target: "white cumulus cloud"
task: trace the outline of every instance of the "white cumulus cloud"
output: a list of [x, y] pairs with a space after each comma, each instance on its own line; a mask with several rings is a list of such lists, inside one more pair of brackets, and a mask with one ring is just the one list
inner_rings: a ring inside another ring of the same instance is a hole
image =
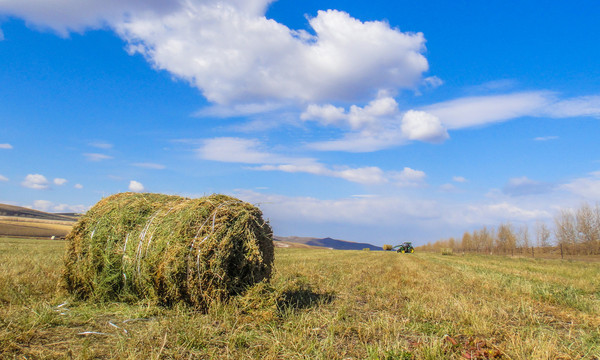
[[78, 183], [74, 185], [74, 188], [77, 189], [83, 189], [83, 185]]
[[342, 139], [329, 140], [310, 144], [311, 148], [327, 151], [369, 152], [401, 145], [413, 140], [435, 143], [441, 143], [450, 137], [445, 128], [437, 117], [424, 111], [410, 110], [404, 113], [399, 110], [397, 101], [386, 92], [382, 90], [376, 98], [363, 107], [352, 105], [349, 110], [329, 104], [325, 105], [310, 104], [301, 115], [301, 119], [305, 121], [314, 121], [324, 126], [337, 126], [348, 130]]
[[435, 143], [440, 143], [449, 138], [447, 131], [436, 116], [426, 112], [410, 110], [404, 114], [401, 128], [404, 135], [411, 140], [417, 140]]
[[51, 201], [43, 200], [35, 200], [32, 207], [34, 209], [46, 212], [49, 211], [52, 205], [52, 203]]
[[63, 178], [55, 178], [53, 181], [54, 184], [60, 186], [61, 186], [67, 183], [69, 181]]
[[422, 74], [428, 70], [428, 63], [423, 54], [425, 50], [425, 39], [422, 33], [403, 32], [384, 21], [361, 21], [342, 11], [333, 10], [321, 11], [307, 20], [313, 34], [303, 30], [294, 30], [265, 16], [270, 0], [176, 0], [172, 1], [112, 0], [59, 0], [50, 2], [41, 0], [4, 0], [0, 5], [0, 13], [17, 16], [38, 27], [50, 27], [61, 34], [108, 26], [127, 42], [129, 53], [140, 53], [157, 69], [165, 70], [197, 87], [209, 101], [220, 104], [261, 103], [272, 101], [350, 101], [364, 98], [381, 89], [413, 88], [422, 81]]
[[128, 21], [115, 26], [119, 34], [130, 43], [130, 51], [141, 53], [157, 68], [166, 70], [196, 86], [209, 101], [221, 104], [246, 103], [262, 103], [266, 101], [323, 101], [360, 99], [377, 90], [413, 87], [429, 67], [423, 54], [425, 41], [422, 34], [403, 33], [383, 22], [362, 22], [341, 11], [319, 11], [316, 17], [308, 19], [315, 35], [310, 35], [304, 31], [294, 31], [271, 19], [246, 13], [237, 6], [223, 2], [188, 1], [176, 12], [161, 17], [136, 14]]
[[0, 149], [13, 149], [13, 146], [11, 144], [7, 143], [1, 143], [0, 145]]
[[141, 183], [137, 181], [133, 180], [131, 180], [128, 187], [130, 191], [135, 192], [143, 192], [145, 189], [144, 185]]
[[301, 115], [300, 118], [303, 120], [316, 120], [323, 125], [335, 125], [340, 124], [345, 122], [348, 117], [344, 108], [342, 107], [337, 107], [333, 105], [329, 104], [324, 105], [310, 104], [306, 109]]
[[49, 188], [49, 183], [45, 176], [44, 176], [40, 174], [28, 174], [25, 178], [21, 185], [28, 188], [40, 190]]
[[413, 169], [406, 166], [402, 171], [391, 174], [393, 179], [397, 185], [405, 187], [410, 187], [419, 186], [423, 185], [426, 177], [426, 173], [422, 171]]

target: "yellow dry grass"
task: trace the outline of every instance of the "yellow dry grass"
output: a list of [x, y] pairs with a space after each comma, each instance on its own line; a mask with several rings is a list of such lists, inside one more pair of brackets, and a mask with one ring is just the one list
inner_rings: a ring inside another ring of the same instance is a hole
[[53, 220], [45, 219], [31, 218], [15, 216], [0, 216], [0, 222], [7, 222], [17, 224], [29, 223], [38, 224], [58, 225], [62, 225], [72, 227], [76, 220], [69, 221], [65, 220]]
[[37, 219], [32, 219], [16, 217], [0, 217], [0, 235], [7, 236], [30, 237], [44, 238], [54, 236], [61, 237], [66, 236], [73, 226], [74, 222]]
[[57, 288], [65, 242], [0, 239], [0, 358], [125, 358], [177, 359], [200, 358], [248, 359], [481, 359], [492, 358], [517, 359], [598, 359], [600, 355], [600, 263], [468, 255], [445, 256], [430, 253], [400, 254], [391, 252], [296, 249], [276, 249], [275, 271], [270, 285], [261, 284], [243, 296], [210, 309], [205, 315], [185, 306], [162, 308], [142, 302], [135, 304], [112, 303], [96, 304], [75, 301]]

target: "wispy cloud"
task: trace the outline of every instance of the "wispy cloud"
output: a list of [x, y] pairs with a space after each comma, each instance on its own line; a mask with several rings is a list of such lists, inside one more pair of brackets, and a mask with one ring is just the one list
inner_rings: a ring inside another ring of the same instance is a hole
[[506, 194], [512, 196], [521, 196], [542, 194], [547, 193], [553, 190], [553, 185], [548, 183], [536, 181], [524, 176], [522, 177], [509, 179], [508, 183], [504, 186], [503, 191]]
[[105, 154], [95, 153], [84, 153], [83, 156], [86, 157], [87, 160], [93, 162], [100, 162], [100, 161], [112, 159], [114, 157]]
[[340, 167], [332, 169], [324, 165], [316, 162], [304, 164], [263, 165], [252, 169], [266, 171], [281, 171], [291, 173], [301, 172], [316, 175], [341, 178], [349, 181], [364, 184], [380, 184], [388, 182], [384, 173], [379, 167], [368, 167], [356, 168]]
[[84, 213], [89, 207], [82, 205], [72, 205], [60, 203], [59, 204], [46, 200], [35, 200], [32, 206], [28, 206], [34, 209], [46, 212], [50, 212], [71, 213], [69, 212], [78, 213]]
[[166, 168], [166, 166], [161, 164], [153, 163], [132, 163], [133, 166], [147, 169], [158, 170], [162, 170]]
[[546, 117], [559, 118], [582, 117], [600, 117], [600, 96], [585, 96], [569, 98], [561, 98], [559, 93], [548, 91], [532, 91], [528, 92], [520, 92], [498, 95], [477, 96], [461, 98], [426, 106], [422, 109], [437, 116], [448, 129], [459, 129], [506, 121], [522, 117]]
[[595, 95], [591, 96], [584, 96], [565, 99], [560, 100], [554, 103], [542, 112], [549, 116], [557, 118], [586, 117], [591, 117], [600, 118], [600, 95]]
[[600, 171], [590, 173], [589, 176], [575, 179], [568, 183], [566, 183], [560, 186], [560, 189], [565, 190], [589, 200], [596, 201], [600, 201]]
[[512, 79], [501, 79], [499, 80], [494, 80], [477, 85], [468, 87], [466, 90], [470, 93], [474, 93], [479, 94], [484, 93], [497, 92], [499, 91], [506, 92], [512, 89], [516, 89], [519, 84], [518, 80]]
[[453, 184], [449, 183], [447, 183], [440, 186], [440, 190], [443, 192], [451, 193], [452, 192], [456, 192], [458, 191], [457, 187]]
[[0, 174], [0, 181], [2, 182], [6, 182], [10, 180], [6, 177]]
[[46, 177], [40, 174], [28, 174], [25, 178], [21, 183], [22, 186], [33, 189], [40, 190], [48, 189], [49, 187], [49, 182], [46, 178]]
[[77, 189], [83, 189], [83, 185], [78, 183], [74, 185], [74, 188]]
[[539, 91], [535, 92], [524, 92], [501, 95], [479, 96], [461, 98], [439, 103], [425, 107], [424, 110], [438, 117], [443, 124], [449, 129], [459, 129], [506, 121], [512, 119], [525, 116], [530, 116], [538, 114], [542, 109], [550, 104], [553, 97], [552, 93], [544, 91]]
[[460, 183], [464, 183], [468, 181], [465, 177], [461, 176], [455, 176], [451, 179], [455, 182]]
[[[327, 224], [326, 230], [337, 229], [339, 236], [357, 241], [367, 235], [372, 239], [382, 239], [391, 235], [395, 238], [399, 235], [410, 238], [415, 235], [422, 239], [434, 239], [448, 235], [450, 229], [459, 234], [474, 226], [489, 225], [496, 225], [504, 221], [511, 221], [516, 223], [531, 222], [541, 219], [546, 220], [552, 218], [552, 213], [536, 206], [501, 200], [488, 200], [480, 203], [460, 204], [421, 197], [416, 198], [396, 195], [374, 196], [355, 196], [325, 200], [309, 197], [296, 197], [239, 190], [236, 196], [252, 203], [259, 203], [264, 213], [277, 224], [293, 228], [287, 232], [300, 233], [303, 228], [318, 229], [320, 224]], [[361, 233], [365, 228], [369, 229], [367, 233]], [[323, 235], [334, 236], [329, 232]], [[410, 233], [418, 229], [417, 234]]]
[[90, 142], [89, 145], [96, 148], [108, 150], [109, 149], [111, 149], [115, 146], [112, 144], [107, 142], [99, 141], [93, 141], [95, 142]]
[[234, 104], [232, 105], [225, 105], [217, 104], [206, 107], [194, 113], [195, 116], [200, 117], [211, 117], [224, 118], [242, 116], [247, 116], [272, 112], [280, 109], [285, 105], [281, 103], [265, 102], [267, 103]]
[[210, 160], [222, 162], [230, 162], [248, 164], [268, 164], [285, 163], [294, 161], [294, 159], [268, 152], [264, 147], [261, 142], [255, 139], [249, 139], [230, 137], [222, 137], [220, 138], [206, 139], [201, 147], [197, 150], [199, 157], [206, 160]]
[[0, 149], [13, 149], [13, 146], [11, 144], [7, 143], [0, 143]]
[[538, 137], [534, 138], [534, 141], [549, 141], [559, 139], [559, 137], [557, 136], [545, 136], [541, 137]]
[[402, 186], [414, 186], [423, 182], [426, 173], [405, 167], [401, 172], [386, 172], [379, 168], [370, 166], [355, 168], [344, 166], [328, 166], [310, 158], [290, 157], [268, 151], [260, 141], [253, 139], [231, 138], [216, 138], [206, 140], [198, 150], [199, 157], [206, 160], [258, 165], [249, 169], [264, 171], [279, 171], [291, 173], [307, 173], [322, 176], [335, 177], [362, 184], [377, 184], [392, 183]]

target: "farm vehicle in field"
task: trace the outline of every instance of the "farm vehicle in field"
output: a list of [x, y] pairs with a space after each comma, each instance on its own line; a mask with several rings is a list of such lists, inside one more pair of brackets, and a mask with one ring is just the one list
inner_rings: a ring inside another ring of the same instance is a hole
[[392, 248], [392, 250], [396, 250], [396, 252], [401, 253], [414, 253], [414, 248], [411, 243], [412, 242], [405, 242], [400, 245], [397, 245]]

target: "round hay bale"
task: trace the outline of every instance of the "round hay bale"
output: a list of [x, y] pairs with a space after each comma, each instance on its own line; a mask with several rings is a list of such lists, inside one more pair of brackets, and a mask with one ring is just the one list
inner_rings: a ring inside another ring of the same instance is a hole
[[67, 290], [78, 298], [105, 301], [111, 300], [126, 301], [149, 299], [165, 304], [184, 302], [199, 308], [207, 308], [213, 301], [224, 300], [258, 282], [270, 278], [274, 253], [271, 226], [263, 220], [261, 211], [252, 205], [224, 195], [216, 195], [195, 199], [158, 194], [119, 193], [101, 200], [78, 221], [67, 237], [68, 244], [63, 275], [64, 283]]
[[389, 251], [393, 249], [393, 246], [389, 244], [384, 244], [382, 248], [384, 249], [382, 250]]

